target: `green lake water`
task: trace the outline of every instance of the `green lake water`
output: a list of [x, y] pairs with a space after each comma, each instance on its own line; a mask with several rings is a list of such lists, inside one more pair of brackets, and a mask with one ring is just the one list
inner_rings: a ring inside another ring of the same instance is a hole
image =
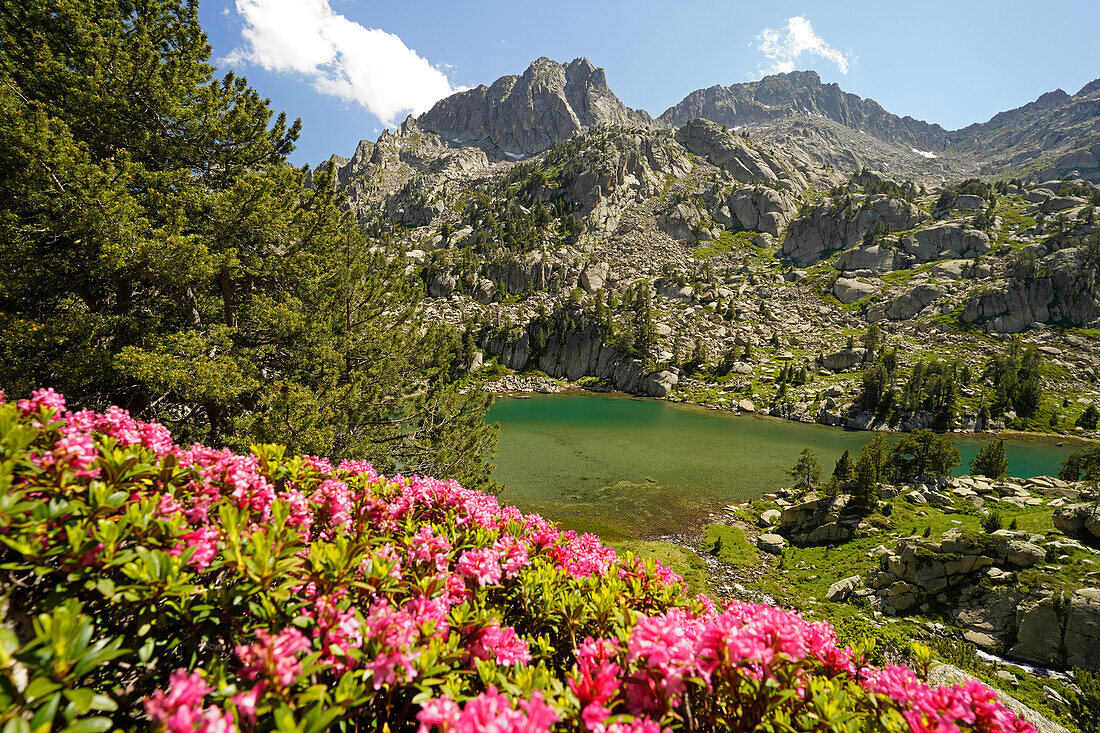
[[[758, 416], [730, 413], [648, 399], [591, 395], [537, 395], [526, 399], [500, 398], [489, 411], [487, 420], [500, 423], [501, 430], [494, 478], [505, 487], [500, 500], [562, 522], [568, 528], [597, 533], [608, 539], [651, 536], [688, 527], [731, 502], [749, 499], [790, 484], [786, 472], [806, 445], [813, 449], [826, 476], [844, 449], [854, 457], [873, 434]], [[1007, 439], [1006, 448], [1012, 476], [1054, 475], [1072, 447], [1058, 447], [1055, 440]], [[992, 437], [951, 436], [963, 459], [957, 471], [966, 472], [967, 463]]]

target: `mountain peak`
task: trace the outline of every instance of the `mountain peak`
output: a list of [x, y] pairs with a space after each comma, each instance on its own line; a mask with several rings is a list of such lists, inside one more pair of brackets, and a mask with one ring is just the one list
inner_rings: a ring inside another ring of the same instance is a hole
[[945, 131], [939, 126], [887, 113], [876, 101], [844, 92], [836, 83], [823, 84], [818, 73], [812, 70], [798, 70], [766, 76], [756, 81], [696, 90], [661, 115], [660, 121], [679, 126], [694, 118], [702, 117], [730, 127], [765, 124], [794, 115], [814, 114], [867, 133], [890, 143], [927, 150], [942, 149]]
[[522, 75], [502, 77], [488, 87], [482, 86], [452, 95], [440, 101], [416, 121], [421, 128], [462, 143], [478, 144], [501, 153], [530, 154], [544, 150], [554, 143], [571, 137], [586, 128], [602, 124], [648, 126], [652, 122], [647, 114], [626, 108], [608, 87], [604, 71], [581, 56], [565, 65], [543, 56], [534, 60]]

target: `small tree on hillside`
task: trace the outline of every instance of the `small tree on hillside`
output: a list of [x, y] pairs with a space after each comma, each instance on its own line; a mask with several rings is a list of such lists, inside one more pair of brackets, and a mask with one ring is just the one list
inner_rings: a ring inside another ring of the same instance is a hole
[[852, 483], [852, 493], [854, 505], [866, 511], [875, 505], [876, 489], [878, 482], [874, 451], [863, 450], [856, 461], [854, 469], [854, 477]]
[[1004, 477], [1008, 475], [1008, 464], [1003, 440], [998, 440], [985, 445], [969, 463], [970, 470], [973, 475], [980, 475], [995, 479]]
[[848, 450], [845, 450], [841, 457], [836, 462], [832, 476], [838, 483], [843, 484], [851, 480], [853, 476], [853, 463]]
[[1081, 415], [1076, 422], [1077, 425], [1089, 430], [1095, 429], [1100, 421], [1100, 412], [1095, 405], [1090, 404]]
[[820, 467], [813, 450], [806, 446], [801, 452], [799, 459], [793, 467], [788, 470], [788, 474], [795, 479], [795, 488], [801, 488], [810, 489], [820, 481], [821, 473]]

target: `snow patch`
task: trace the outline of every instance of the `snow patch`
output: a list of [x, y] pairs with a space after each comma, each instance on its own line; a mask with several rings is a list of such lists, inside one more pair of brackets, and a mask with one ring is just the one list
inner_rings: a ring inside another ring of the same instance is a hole
[[505, 155], [515, 160], [521, 159], [526, 156], [523, 154], [518, 154], [506, 151], [503, 151]]
[[925, 151], [919, 150], [915, 148], [911, 148], [912, 152], [928, 159], [933, 159], [938, 158], [936, 154], [930, 151]]

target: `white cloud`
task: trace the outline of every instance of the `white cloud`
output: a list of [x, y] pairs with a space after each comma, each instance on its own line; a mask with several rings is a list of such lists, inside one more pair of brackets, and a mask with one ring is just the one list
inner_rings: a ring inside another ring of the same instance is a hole
[[798, 61], [804, 55], [815, 56], [833, 62], [842, 74], [847, 74], [851, 60], [851, 56], [832, 47], [815, 33], [809, 21], [801, 15], [787, 18], [786, 28], [781, 30], [766, 28], [757, 36], [758, 48], [768, 60], [768, 65], [760, 67], [760, 72], [765, 74], [790, 72], [794, 70]]
[[333, 11], [329, 0], [236, 0], [236, 8], [244, 24], [241, 33], [245, 45], [231, 53], [227, 60], [231, 64], [253, 63], [268, 71], [300, 74], [309, 79], [316, 90], [349, 102], [357, 102], [389, 126], [393, 126], [406, 114], [419, 114], [427, 110], [438, 100], [464, 88], [452, 86], [444, 70], [432, 64], [407, 46], [398, 36], [379, 29], [368, 28]]

